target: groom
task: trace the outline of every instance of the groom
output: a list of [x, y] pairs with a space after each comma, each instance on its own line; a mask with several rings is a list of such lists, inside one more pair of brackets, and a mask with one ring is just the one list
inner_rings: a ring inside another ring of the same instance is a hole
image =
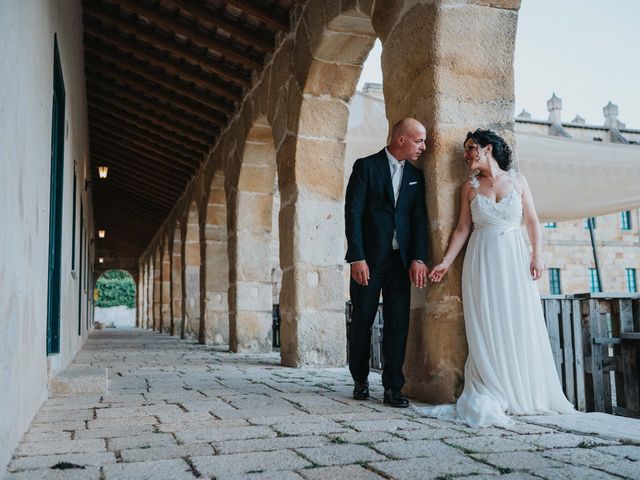
[[416, 161], [425, 149], [426, 128], [415, 119], [405, 118], [393, 126], [389, 145], [379, 152], [356, 161], [347, 186], [345, 208], [346, 233], [348, 244], [346, 259], [351, 265], [350, 294], [353, 308], [349, 342], [350, 348], [349, 368], [354, 381], [353, 398], [362, 401], [369, 397], [368, 375], [371, 329], [377, 310], [381, 290], [383, 298], [383, 316], [384, 320], [382, 350], [384, 364], [382, 378], [384, 389], [384, 403], [394, 407], [407, 407], [410, 403], [401, 393], [405, 380], [402, 370], [404, 360], [409, 321], [410, 297], [410, 282], [421, 288], [425, 286], [428, 273], [426, 265], [426, 222], [424, 178], [422, 172], [408, 161]]

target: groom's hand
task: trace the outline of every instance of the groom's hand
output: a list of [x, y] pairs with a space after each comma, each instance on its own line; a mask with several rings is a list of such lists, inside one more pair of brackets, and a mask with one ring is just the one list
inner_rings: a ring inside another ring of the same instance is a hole
[[409, 274], [410, 280], [416, 287], [421, 289], [425, 287], [427, 282], [427, 277], [429, 273], [427, 266], [423, 263], [413, 259], [409, 267]]
[[360, 285], [367, 286], [369, 278], [370, 278], [368, 265], [365, 259], [351, 264], [351, 275], [354, 281]]

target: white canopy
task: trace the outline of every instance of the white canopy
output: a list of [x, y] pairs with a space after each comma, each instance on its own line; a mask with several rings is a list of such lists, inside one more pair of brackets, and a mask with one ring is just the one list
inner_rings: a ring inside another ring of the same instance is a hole
[[640, 146], [579, 140], [535, 134], [516, 133], [516, 152], [519, 169], [527, 179], [533, 193], [537, 211], [542, 221], [558, 221], [573, 220], [613, 213], [640, 207]]

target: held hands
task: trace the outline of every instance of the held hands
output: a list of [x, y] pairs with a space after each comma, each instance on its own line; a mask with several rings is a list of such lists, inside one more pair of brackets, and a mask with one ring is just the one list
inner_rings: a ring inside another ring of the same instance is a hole
[[530, 273], [533, 281], [535, 281], [540, 279], [545, 268], [543, 262], [536, 257], [532, 256], [530, 264]]
[[425, 287], [427, 282], [427, 277], [429, 274], [429, 270], [425, 264], [419, 261], [413, 260], [409, 267], [409, 274], [410, 280], [417, 288], [421, 289]]
[[452, 262], [445, 256], [441, 262], [437, 265], [432, 268], [429, 278], [432, 282], [436, 283], [440, 282], [450, 267]]
[[367, 286], [370, 277], [368, 265], [365, 259], [351, 264], [351, 275], [354, 281], [360, 285]]

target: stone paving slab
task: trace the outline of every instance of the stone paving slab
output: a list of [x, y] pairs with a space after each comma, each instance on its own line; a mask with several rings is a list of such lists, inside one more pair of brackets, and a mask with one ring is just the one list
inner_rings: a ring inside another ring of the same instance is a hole
[[20, 470], [43, 469], [49, 469], [59, 463], [64, 462], [84, 466], [98, 466], [117, 462], [116, 456], [111, 452], [101, 452], [99, 453], [84, 453], [68, 454], [19, 457], [15, 457], [9, 464], [9, 471], [15, 472]]
[[108, 448], [109, 451], [116, 451], [136, 448], [148, 448], [166, 446], [177, 445], [175, 438], [172, 434], [164, 433], [146, 433], [148, 434], [111, 438], [107, 440]]
[[[104, 396], [81, 394], [47, 399], [15, 453], [5, 477], [20, 479], [186, 479], [199, 478], [275, 480], [407, 478], [512, 480], [549, 479], [640, 479], [640, 442], [637, 438], [639, 421], [601, 414], [578, 414], [514, 418], [516, 422], [508, 428], [475, 429], [418, 415], [413, 409], [392, 409], [382, 405], [380, 374], [370, 373], [372, 398], [362, 402], [351, 399], [351, 380], [347, 368], [313, 368], [295, 369], [280, 367], [277, 354], [234, 354], [155, 333], [134, 329], [126, 331], [93, 332], [71, 368], [108, 368], [113, 388]], [[62, 470], [50, 469], [61, 461], [85, 467]]]
[[141, 448], [122, 450], [120, 456], [123, 462], [139, 462], [166, 459], [174, 459], [192, 456], [206, 456], [215, 454], [214, 448], [208, 444], [192, 444], [190, 445], [175, 445], [164, 447]]
[[244, 427], [210, 428], [203, 429], [177, 432], [176, 437], [181, 443], [192, 443], [211, 442], [227, 440], [236, 440], [262, 438], [276, 437], [277, 435], [274, 431], [267, 427], [255, 426], [248, 426]]
[[336, 466], [313, 468], [299, 471], [299, 473], [304, 478], [308, 480], [344, 479], [355, 480], [380, 480], [385, 478], [359, 465], [347, 465], [345, 466]]
[[387, 477], [402, 480], [451, 478], [453, 476], [461, 476], [482, 473], [498, 473], [495, 469], [476, 461], [461, 454], [452, 454], [445, 457], [436, 456], [383, 462], [377, 462], [369, 464], [374, 470]]
[[112, 464], [104, 466], [104, 480], [192, 480], [197, 477], [193, 473], [189, 464], [181, 459], [167, 459], [165, 460], [131, 463]]
[[585, 467], [566, 466], [562, 467], [542, 469], [534, 472], [536, 476], [548, 480], [565, 480], [569, 479], [584, 480], [605, 480], [620, 479], [620, 477], [612, 475], [602, 471]]
[[99, 452], [107, 450], [103, 439], [83, 439], [81, 440], [74, 440], [51, 442], [38, 442], [30, 443], [24, 442], [19, 445], [16, 454], [19, 456], [49, 455], [71, 453], [82, 453]]
[[223, 479], [233, 474], [261, 473], [265, 471], [294, 470], [307, 467], [312, 466], [312, 463], [306, 460], [291, 450], [282, 450], [273, 452], [260, 452], [213, 456], [195, 456], [191, 458], [192, 463], [201, 474]]
[[512, 452], [485, 454], [472, 454], [472, 458], [474, 458], [502, 470], [536, 470], [544, 468], [563, 466], [561, 462], [550, 459], [532, 452], [525, 452], [517, 451]]
[[101, 480], [101, 472], [99, 467], [86, 467], [81, 469], [54, 470], [50, 469], [45, 469], [34, 471], [26, 471], [10, 474], [3, 478], [6, 480]]
[[283, 437], [260, 439], [217, 442], [211, 443], [217, 453], [226, 454], [260, 451], [271, 451], [309, 447], [317, 447], [326, 445], [332, 442], [328, 438], [321, 436], [292, 436], [288, 437]]
[[344, 465], [384, 460], [387, 458], [372, 449], [362, 445], [350, 445], [347, 447], [337, 444], [313, 448], [300, 448], [295, 450], [314, 464], [326, 466], [333, 465]]

